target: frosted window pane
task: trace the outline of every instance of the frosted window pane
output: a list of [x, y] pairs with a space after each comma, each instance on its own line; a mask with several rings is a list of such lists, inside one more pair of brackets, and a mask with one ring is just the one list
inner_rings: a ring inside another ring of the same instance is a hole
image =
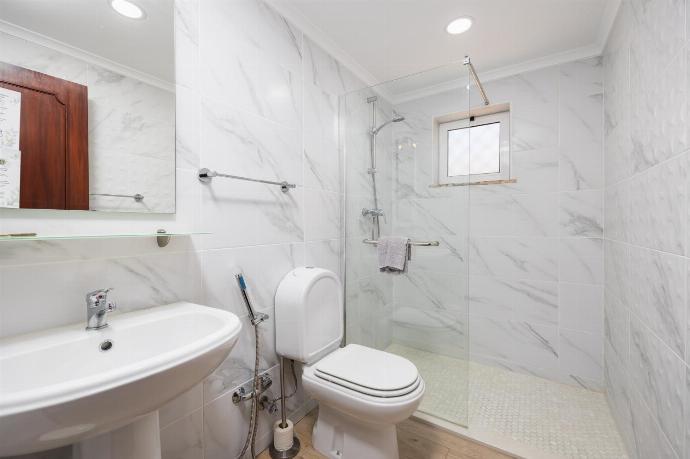
[[448, 130], [448, 176], [455, 176], [477, 174], [496, 173], [500, 172], [500, 150], [499, 146], [500, 136], [500, 122], [452, 130]]

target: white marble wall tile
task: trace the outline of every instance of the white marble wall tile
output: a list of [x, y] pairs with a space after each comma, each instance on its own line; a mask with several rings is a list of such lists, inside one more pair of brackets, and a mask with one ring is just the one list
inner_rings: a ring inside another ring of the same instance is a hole
[[174, 4], [175, 44], [175, 83], [180, 86], [190, 89], [198, 90], [199, 44], [199, 0], [175, 0]]
[[204, 459], [203, 440], [203, 409], [198, 410], [187, 416], [162, 429], [160, 433], [161, 439], [161, 459]]
[[558, 325], [559, 320], [559, 298], [558, 283], [541, 281], [525, 280], [512, 280], [475, 276], [471, 276], [469, 282], [470, 308], [471, 314], [506, 320], [520, 321], [538, 324]]
[[200, 169], [200, 116], [201, 102], [197, 92], [178, 85], [176, 89], [176, 123], [175, 128], [176, 168], [182, 168], [196, 170]]
[[249, 296], [257, 310], [271, 309], [274, 305], [275, 293], [280, 282], [289, 271], [303, 265], [304, 255], [303, 244], [280, 244], [237, 248], [233, 249], [212, 250], [201, 253], [203, 272], [204, 304], [230, 311], [241, 317], [248, 315], [234, 276], [240, 272], [244, 274]]
[[511, 177], [517, 179], [517, 183], [510, 186], [510, 188], [518, 192], [547, 192], [558, 191], [559, 187], [559, 152], [557, 148], [545, 148], [547, 149], [525, 150], [512, 152], [511, 156], [510, 171]]
[[668, 438], [660, 427], [655, 416], [651, 413], [644, 400], [633, 390], [631, 393], [631, 402], [632, 424], [635, 449], [639, 458], [678, 459], [678, 454], [674, 449]]
[[688, 459], [690, 456], [690, 421], [690, 401], [690, 364], [685, 370], [685, 459]]
[[627, 372], [627, 366], [620, 361], [614, 351], [613, 352], [607, 342], [605, 342], [605, 360], [604, 375], [607, 401], [625, 444], [627, 451], [631, 458], [638, 458], [637, 453], [634, 435], [633, 422], [633, 417], [630, 399], [631, 385]]
[[604, 298], [602, 286], [583, 284], [574, 284], [562, 282], [559, 285], [558, 300], [559, 322], [561, 327], [572, 330], [587, 332], [597, 337], [602, 337], [604, 328], [604, 307], [603, 302]]
[[[228, 40], [224, 44], [237, 51], [241, 57], [256, 56], [266, 60], [273, 60], [296, 75], [300, 75], [302, 62], [302, 32], [291, 24], [271, 7], [268, 2], [253, 0], [236, 0], [232, 2], [225, 2], [218, 0], [207, 1], [202, 2], [203, 21], [209, 21], [205, 11], [208, 4], [209, 14], [219, 16], [210, 24], [214, 26], [225, 24], [222, 39]], [[222, 32], [213, 28], [213, 33]], [[202, 34], [208, 31], [204, 28]]]
[[309, 241], [305, 243], [305, 251], [304, 264], [307, 266], [315, 266], [330, 270], [338, 275], [342, 281], [341, 270], [341, 258], [342, 242], [339, 238], [321, 241]]
[[415, 270], [424, 271], [433, 271], [457, 273], [468, 273], [468, 267], [467, 263], [469, 244], [469, 239], [466, 237], [438, 237], [440, 245], [436, 247], [412, 247], [412, 256], [411, 265]]
[[364, 84], [355, 77], [351, 72], [335, 59], [327, 53], [310, 39], [307, 37], [304, 38], [304, 75], [305, 83], [315, 85], [327, 93], [335, 95], [342, 95], [347, 92], [356, 90], [364, 87]]
[[605, 291], [604, 310], [604, 336], [611, 355], [615, 354], [616, 358], [627, 365], [629, 361], [630, 351], [630, 314], [628, 309], [617, 299], [611, 296], [608, 290]]
[[630, 235], [631, 231], [630, 227], [631, 217], [631, 181], [624, 181], [610, 187], [607, 187], [604, 193], [604, 235], [606, 238], [626, 242], [630, 240]]
[[302, 201], [303, 189], [299, 187], [283, 194], [279, 187], [232, 180], [215, 179], [213, 183], [202, 186], [201, 225], [212, 234], [205, 239], [206, 248], [220, 248], [264, 244], [273, 244], [303, 241]]
[[228, 457], [236, 458], [241, 451], [246, 437], [250, 419], [250, 404], [234, 405], [231, 399], [233, 393], [227, 393], [226, 395], [204, 406], [204, 423], [203, 427], [204, 445], [204, 458], [209, 459], [224, 459]]
[[466, 235], [468, 227], [466, 201], [459, 202], [452, 198], [437, 198], [419, 199], [414, 198], [396, 202], [396, 218], [395, 223], [396, 231], [415, 239], [436, 240], [440, 237], [461, 237]]
[[287, 181], [291, 183], [302, 184], [302, 155], [300, 150], [301, 134], [299, 129], [283, 126], [252, 114], [234, 109], [232, 105], [225, 105], [211, 99], [204, 99], [202, 103], [201, 118], [201, 129], [202, 161], [205, 167], [230, 174], [266, 180]]
[[159, 426], [163, 429], [178, 420], [201, 408], [203, 404], [203, 384], [200, 383], [195, 386], [160, 408], [159, 409]]
[[341, 229], [341, 216], [340, 209], [341, 195], [318, 189], [305, 189], [304, 218], [304, 231], [305, 239], [310, 241], [339, 238]]
[[606, 290], [625, 304], [630, 304], [633, 300], [632, 296], [629, 291], [631, 271], [630, 260], [630, 256], [628, 246], [613, 241], [605, 240], [605, 284]]
[[622, 29], [631, 29], [631, 21], [629, 13], [629, 3], [624, 3], [619, 10], [619, 14], [604, 56], [604, 138], [605, 150], [604, 159], [605, 165], [604, 169], [606, 185], [610, 185], [630, 176], [633, 170], [631, 161], [632, 145], [630, 129], [630, 72], [629, 51], [630, 33]]
[[560, 193], [560, 214], [561, 236], [598, 237], [603, 237], [603, 199], [602, 192], [598, 191], [580, 191], [576, 192], [568, 192]]
[[300, 242], [304, 240], [304, 193], [309, 192], [300, 187], [293, 189], [288, 193], [283, 193], [278, 186], [269, 186], [255, 192], [253, 201], [258, 214], [254, 231], [260, 244], [275, 244], [291, 242]]
[[516, 322], [492, 319], [473, 315], [470, 319], [470, 336], [472, 352], [489, 357], [503, 359], [530, 367], [541, 368], [558, 368], [558, 334], [557, 327], [536, 325], [525, 322]]
[[570, 330], [561, 329], [559, 332], [559, 361], [562, 371], [576, 378], [583, 378], [601, 382], [603, 375], [603, 341], [600, 333], [592, 333]]
[[685, 239], [687, 220], [687, 193], [688, 169], [687, 156], [683, 155], [677, 158], [649, 171], [645, 190], [648, 196], [648, 208], [643, 211], [649, 214], [649, 225], [646, 229], [644, 241], [649, 241], [648, 247], [681, 255], [685, 255]]
[[[0, 335], [5, 336], [29, 332], [62, 325], [85, 321], [84, 294], [99, 288], [114, 287], [111, 298], [117, 302], [121, 312], [185, 300], [199, 303], [200, 298], [199, 265], [193, 252], [135, 256], [80, 262], [54, 263], [3, 268], [0, 277], [3, 294]], [[42, 289], [32, 288], [38, 283]], [[46, 303], [52, 306], [46, 309]]]
[[604, 278], [604, 264], [603, 243], [602, 239], [594, 238], [564, 238], [559, 240], [559, 280], [562, 282], [573, 282], [593, 284], [603, 284]]
[[470, 272], [474, 275], [501, 277], [516, 279], [527, 279], [553, 281], [558, 281], [558, 240], [548, 238], [484, 238], [474, 237], [470, 243]]
[[[468, 331], [467, 318], [461, 314], [441, 311], [422, 310], [412, 307], [401, 307], [394, 310], [391, 317], [390, 332], [393, 342], [405, 345], [422, 350], [461, 359], [466, 359], [468, 355]], [[428, 338], [433, 335], [433, 339]]]
[[602, 154], [602, 67], [601, 57], [560, 65], [559, 133], [560, 151], [560, 190], [600, 189], [603, 185]]
[[676, 453], [683, 451], [684, 433], [683, 424], [683, 404], [685, 376], [686, 367], [682, 360], [677, 356], [657, 338], [651, 334], [649, 330], [638, 318], [632, 318], [631, 323], [631, 337], [630, 348], [631, 352], [630, 367], [630, 374], [636, 389], [640, 391], [642, 398], [671, 444]]
[[[236, 388], [252, 379], [255, 363], [255, 331], [248, 317], [242, 317], [242, 329], [237, 342], [224, 362], [209, 376], [203, 381], [204, 402], [207, 403], [230, 393]], [[260, 371], [266, 371], [278, 363], [278, 358], [275, 352], [275, 336], [273, 310], [261, 311], [269, 314], [270, 318], [259, 325]]]
[[307, 83], [304, 89], [304, 102], [305, 106], [304, 121], [304, 182], [306, 186], [320, 188], [336, 192], [341, 192], [341, 181], [339, 163], [338, 131], [339, 127], [339, 101], [338, 97], [325, 92], [318, 87]]
[[[216, 100], [229, 106], [235, 106], [273, 121], [299, 128], [302, 115], [302, 87], [301, 70], [298, 65], [299, 55], [299, 34], [283, 20], [273, 15], [272, 10], [263, 7], [260, 2], [249, 1], [229, 2], [215, 0], [200, 3], [200, 76], [202, 96], [208, 100]], [[280, 24], [281, 32], [271, 31], [270, 37], [280, 34], [292, 41], [292, 45], [278, 45], [282, 50], [295, 48], [290, 62], [285, 62], [284, 53], [269, 49], [256, 52], [265, 44], [256, 34], [261, 30], [269, 30], [274, 19]], [[242, 25], [241, 21], [248, 15], [268, 17], [269, 24], [257, 24], [254, 20]]]
[[472, 192], [470, 197], [471, 215], [470, 222], [472, 234], [484, 236], [558, 236], [559, 232], [558, 212], [559, 198], [558, 193], [542, 193], [516, 194], [478, 190]]
[[[686, 74], [686, 52], [677, 47], [673, 50], [653, 44], [654, 40], [645, 39], [645, 33], [635, 36], [631, 50], [631, 117], [632, 159], [634, 171], [642, 171], [669, 158], [685, 150], [688, 146], [687, 131], [688, 116], [687, 103], [688, 92]], [[664, 25], [664, 36], [673, 41], [669, 36], [675, 33], [674, 28], [682, 27], [678, 22], [679, 14], [668, 18], [669, 23]], [[682, 4], [682, 0], [670, 0], [666, 3]], [[660, 1], [653, 3], [665, 3]]]
[[491, 84], [487, 84], [487, 90], [497, 102], [504, 100], [511, 103], [511, 152], [544, 148], [558, 145], [558, 70], [556, 66], [511, 77], [507, 86], [508, 94], [502, 94], [500, 90], [494, 92]]
[[410, 267], [407, 272], [400, 275], [389, 275], [395, 286], [395, 304], [401, 306], [411, 306], [421, 309], [434, 309], [460, 311], [467, 311], [467, 275], [460, 273], [447, 273], [423, 271]]
[[[161, 254], [161, 250], [156, 243], [155, 237], [143, 238], [120, 238], [106, 241], [99, 239], [86, 239], [82, 240], [72, 239], [59, 240], [14, 241], [10, 244], [2, 244], [0, 252], [0, 266], [30, 265], [34, 264], [97, 260], [115, 257], [125, 257], [140, 256], [148, 254]], [[183, 237], [172, 237], [166, 249], [166, 253], [190, 252], [195, 250], [193, 238]]]
[[651, 169], [647, 173], [636, 176], [631, 182], [630, 187], [631, 198], [630, 209], [630, 241], [637, 245], [656, 249], [681, 255], [685, 254], [685, 248], [686, 204], [687, 159], [684, 155]]
[[686, 298], [686, 279], [685, 268], [686, 260], [682, 257], [643, 249], [631, 248], [631, 271], [630, 287], [633, 301], [629, 303], [632, 310], [648, 328], [681, 358], [684, 354], [686, 335], [685, 318], [687, 305]]

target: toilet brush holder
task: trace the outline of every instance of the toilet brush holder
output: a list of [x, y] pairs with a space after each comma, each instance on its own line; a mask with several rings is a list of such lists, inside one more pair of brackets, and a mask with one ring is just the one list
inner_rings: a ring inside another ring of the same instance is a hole
[[299, 440], [294, 434], [294, 426], [292, 422], [286, 418], [285, 388], [284, 377], [284, 357], [280, 357], [280, 380], [281, 402], [281, 419], [274, 424], [274, 439], [269, 448], [269, 454], [272, 459], [288, 459], [296, 457], [300, 450], [300, 444]]

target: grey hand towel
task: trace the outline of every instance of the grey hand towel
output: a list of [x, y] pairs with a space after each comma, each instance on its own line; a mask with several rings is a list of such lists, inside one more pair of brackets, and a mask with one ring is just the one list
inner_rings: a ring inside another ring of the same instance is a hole
[[409, 238], [403, 237], [380, 237], [378, 245], [378, 263], [380, 272], [404, 272], [406, 269]]

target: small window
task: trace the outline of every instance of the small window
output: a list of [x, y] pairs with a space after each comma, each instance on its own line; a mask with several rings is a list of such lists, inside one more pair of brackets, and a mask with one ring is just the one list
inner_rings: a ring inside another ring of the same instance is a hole
[[438, 153], [437, 163], [438, 167], [438, 184], [465, 184], [480, 181], [504, 180], [510, 178], [509, 163], [509, 110], [505, 104], [494, 108], [489, 107], [481, 109], [483, 113], [469, 116], [465, 115], [448, 115], [435, 120], [438, 127], [437, 137]]

